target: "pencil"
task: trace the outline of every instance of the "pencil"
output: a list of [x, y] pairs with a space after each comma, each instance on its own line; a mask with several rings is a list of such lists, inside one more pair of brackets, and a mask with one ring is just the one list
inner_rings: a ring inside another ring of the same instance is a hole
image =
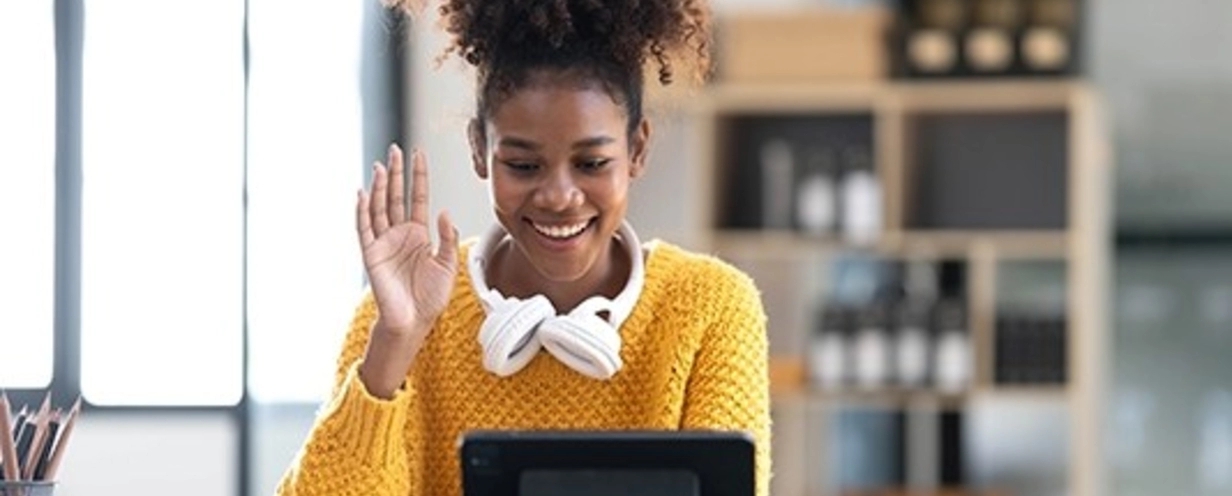
[[50, 419], [50, 393], [48, 393], [38, 411], [34, 416], [33, 431], [29, 444], [24, 448], [27, 450], [24, 455], [25, 463], [22, 467], [22, 475], [25, 479], [30, 480], [34, 477], [36, 468], [38, 463], [38, 458], [42, 450], [42, 446], [46, 439], [47, 435], [47, 430]]
[[63, 419], [61, 409], [57, 409], [51, 416], [49, 421], [47, 433], [39, 450], [37, 459], [34, 467], [32, 480], [44, 480], [49, 459], [54, 446], [58, 441], [58, 433], [62, 424]]
[[3, 426], [3, 435], [0, 435], [0, 454], [3, 458], [3, 471], [5, 480], [11, 481], [15, 481], [19, 479], [18, 455], [13, 440], [9, 412], [10, 407], [6, 394], [0, 392], [0, 426]]
[[66, 420], [62, 420], [61, 425], [61, 431], [58, 436], [58, 440], [48, 463], [44, 475], [44, 480], [54, 481], [57, 472], [74, 426], [80, 415], [81, 404], [83, 400], [79, 397], [70, 411]]

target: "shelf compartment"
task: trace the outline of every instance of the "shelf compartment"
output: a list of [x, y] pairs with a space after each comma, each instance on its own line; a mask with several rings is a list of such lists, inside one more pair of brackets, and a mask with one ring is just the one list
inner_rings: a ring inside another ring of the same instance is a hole
[[791, 229], [802, 225], [799, 187], [810, 177], [828, 177], [832, 188], [829, 206], [831, 213], [821, 228], [831, 232], [848, 228], [840, 223], [838, 193], [840, 181], [853, 170], [877, 175], [874, 145], [874, 117], [866, 112], [791, 115], [764, 111], [723, 115], [716, 124], [720, 137], [717, 141], [716, 172], [715, 221], [712, 227], [723, 229]]
[[905, 117], [905, 181], [902, 218], [905, 230], [922, 229], [970, 230], [985, 229], [1066, 229], [1068, 225], [1069, 199], [1069, 119], [1066, 112], [1046, 111], [983, 113], [945, 112], [908, 113]]

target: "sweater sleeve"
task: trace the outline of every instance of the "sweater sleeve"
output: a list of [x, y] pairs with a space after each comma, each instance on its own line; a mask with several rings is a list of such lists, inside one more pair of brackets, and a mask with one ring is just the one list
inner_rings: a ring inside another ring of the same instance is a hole
[[414, 383], [411, 379], [389, 400], [378, 398], [369, 393], [357, 374], [377, 312], [374, 300], [369, 292], [364, 298], [352, 319], [342, 352], [337, 363], [336, 378], [332, 394], [321, 410], [304, 444], [278, 485], [276, 492], [278, 496], [358, 495], [395, 496], [418, 495], [421, 477], [421, 460], [416, 456], [419, 432], [418, 397]]
[[766, 318], [759, 293], [750, 278], [738, 273], [735, 277], [717, 278], [731, 282], [714, 289], [702, 298], [712, 303], [715, 317], [702, 337], [696, 359], [688, 380], [682, 428], [695, 429], [739, 430], [749, 433], [755, 441], [756, 496], [769, 496], [771, 465], [770, 403], [768, 365], [768, 340], [766, 332]]

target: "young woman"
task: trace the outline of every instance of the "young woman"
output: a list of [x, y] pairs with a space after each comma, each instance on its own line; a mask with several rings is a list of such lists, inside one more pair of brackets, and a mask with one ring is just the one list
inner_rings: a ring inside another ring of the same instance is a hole
[[767, 495], [770, 469], [769, 402], [765, 317], [757, 288], [747, 276], [721, 261], [656, 239], [643, 244], [625, 218], [630, 187], [645, 171], [652, 127], [642, 111], [644, 66], [656, 67], [659, 82], [666, 84], [682, 68], [694, 77], [707, 72], [709, 13], [702, 0], [448, 0], [439, 8], [456, 52], [477, 69], [478, 113], [469, 127], [474, 173], [489, 184], [496, 223], [488, 233], [462, 244], [446, 214], [437, 218], [440, 245], [433, 248], [429, 229], [427, 167], [423, 153], [411, 153], [411, 199], [408, 213], [402, 195], [405, 173], [402, 151], [391, 145], [386, 165], [377, 163], [369, 191], [360, 191], [356, 211], [359, 242], [371, 287], [353, 318], [339, 361], [334, 392], [278, 489], [280, 495], [458, 495], [461, 487], [457, 440], [471, 429], [713, 429], [746, 431], [756, 439], [757, 494]]

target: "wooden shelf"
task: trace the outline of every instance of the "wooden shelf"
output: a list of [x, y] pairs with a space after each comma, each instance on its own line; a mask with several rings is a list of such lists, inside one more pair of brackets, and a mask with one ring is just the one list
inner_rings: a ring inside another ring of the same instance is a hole
[[1075, 80], [1006, 79], [993, 81], [918, 81], [906, 82], [886, 81], [864, 84], [742, 84], [720, 83], [695, 91], [683, 91], [664, 93], [655, 100], [662, 107], [704, 109], [718, 113], [768, 113], [781, 114], [827, 112], [873, 112], [881, 106], [894, 106], [906, 111], [929, 112], [948, 112], [1058, 110], [1066, 108], [1075, 96], [1089, 91], [1086, 83]]
[[915, 405], [932, 405], [943, 408], [963, 406], [971, 401], [994, 400], [1041, 402], [1065, 402], [1070, 398], [1069, 390], [1063, 385], [1016, 385], [1012, 386], [978, 386], [966, 391], [954, 393], [927, 389], [909, 389], [889, 388], [873, 390], [862, 390], [855, 388], [836, 390], [822, 390], [809, 387], [776, 390], [772, 395], [773, 402], [780, 405], [794, 405], [807, 404], [831, 408], [866, 407], [889, 408], [909, 408]]
[[888, 95], [886, 83], [872, 84], [832, 84], [828, 85], [806, 84], [774, 84], [760, 85], [738, 84], [719, 84], [707, 89], [704, 97], [696, 102], [719, 113], [773, 113], [777, 114], [825, 111], [832, 112], [868, 112]]
[[1025, 231], [1004, 230], [1000, 231], [912, 230], [913, 231], [887, 233], [882, 243], [891, 247], [890, 251], [918, 256], [932, 254], [944, 257], [965, 257], [970, 255], [973, 250], [991, 250], [997, 258], [1065, 258], [1069, 245], [1069, 235], [1064, 231], [1041, 230], [1037, 231]]
[[1014, 400], [1055, 402], [1068, 400], [1072, 392], [1066, 384], [1000, 384], [978, 383], [961, 392], [950, 392], [927, 388], [908, 388], [888, 387], [869, 390], [851, 386], [833, 390], [819, 389], [808, 382], [804, 361], [798, 357], [776, 356], [770, 359], [771, 396], [774, 402], [779, 405], [798, 404], [802, 403], [841, 407], [853, 406], [904, 407], [921, 404], [933, 404], [941, 406], [961, 406], [971, 400]]
[[1024, 385], [983, 385], [975, 388], [971, 393], [971, 399], [989, 399], [998, 400], [1059, 402], [1068, 401], [1071, 395], [1068, 387], [1063, 384], [1052, 384]]
[[928, 404], [943, 407], [955, 407], [964, 404], [969, 396], [968, 392], [950, 393], [924, 389], [916, 390], [891, 388], [872, 390], [863, 390], [854, 388], [835, 390], [826, 390], [803, 388], [793, 391], [781, 390], [772, 395], [777, 404], [806, 404], [831, 408], [858, 408], [862, 407], [885, 408], [907, 408], [913, 405]]
[[847, 243], [835, 236], [811, 236], [788, 230], [727, 229], [714, 231], [712, 245], [719, 253], [759, 258], [796, 260], [814, 256], [860, 249], [868, 250]]
[[1067, 108], [1074, 96], [1087, 90], [1085, 83], [1069, 80], [1019, 80], [931, 82], [902, 83], [894, 86], [901, 106], [908, 111], [926, 112], [943, 112], [1061, 110]]
[[842, 496], [1009, 496], [1012, 492], [996, 489], [951, 487], [931, 490], [888, 488], [869, 490], [845, 490], [841, 492]]
[[859, 245], [849, 243], [836, 236], [811, 236], [787, 230], [722, 229], [713, 232], [712, 246], [721, 254], [726, 254], [776, 259], [796, 259], [847, 251], [871, 252], [890, 257], [935, 259], [948, 258], [962, 259], [970, 257], [975, 250], [989, 250], [998, 259], [1064, 259], [1069, 250], [1069, 235], [1064, 231], [897, 231], [884, 233], [874, 245]]

